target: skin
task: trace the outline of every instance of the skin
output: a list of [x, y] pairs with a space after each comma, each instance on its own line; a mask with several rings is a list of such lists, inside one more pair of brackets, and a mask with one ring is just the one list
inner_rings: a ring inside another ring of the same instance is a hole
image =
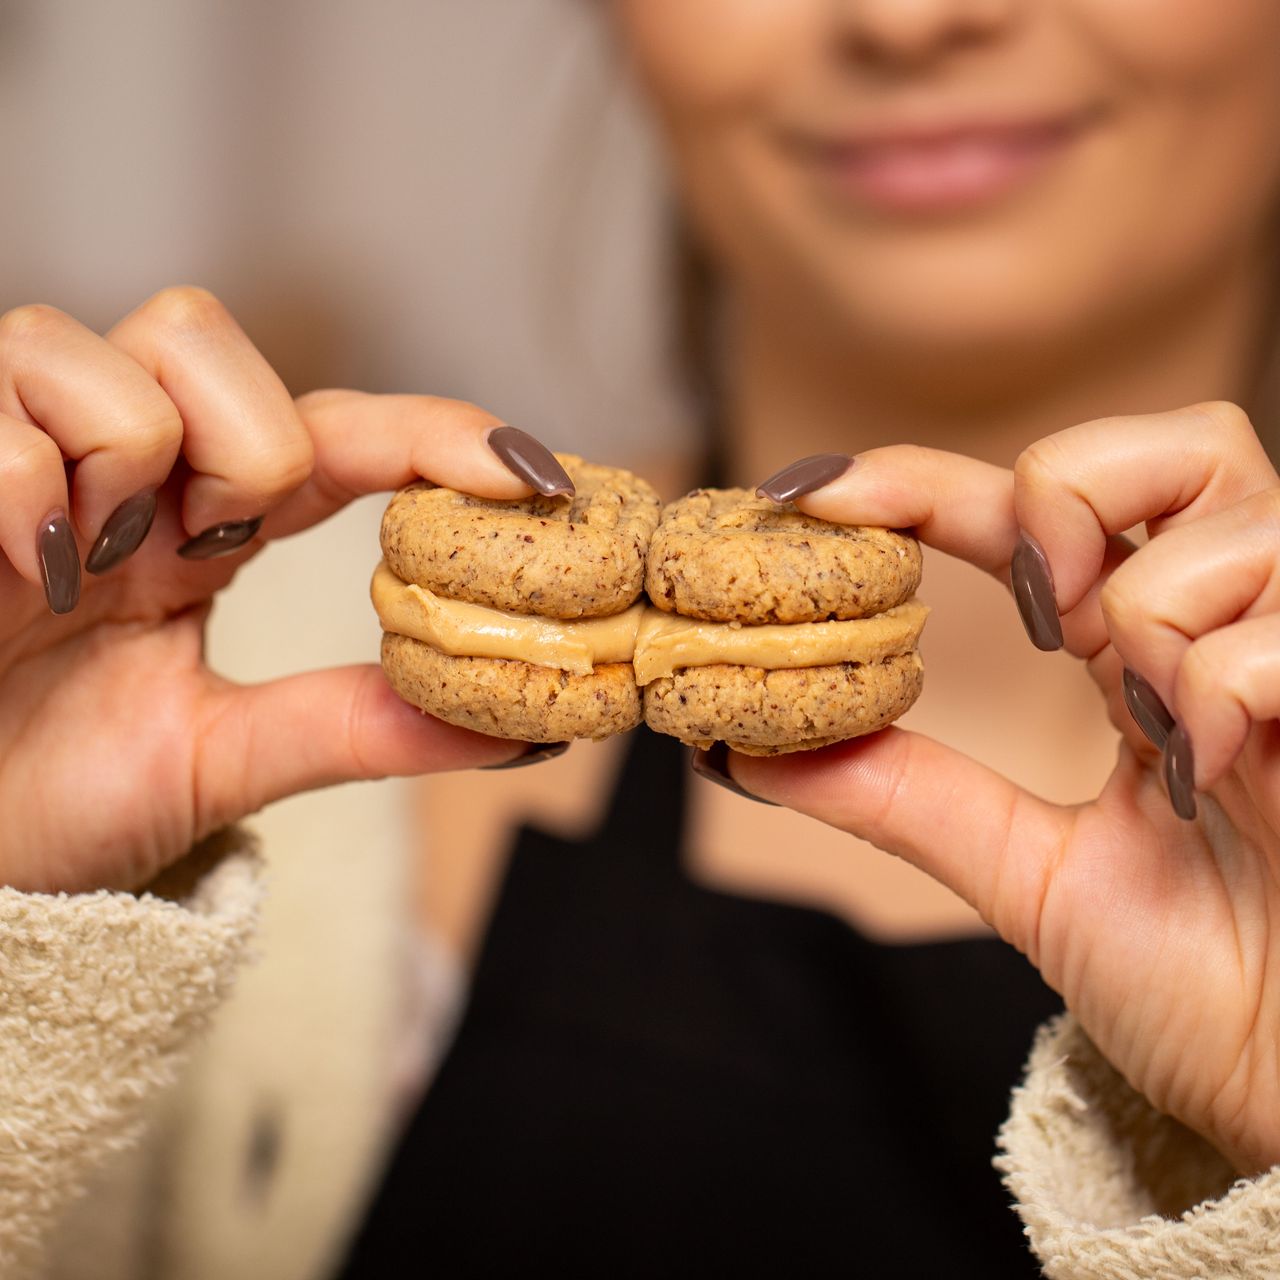
[[[1078, 367], [1081, 357], [1163, 314], [1190, 291], [1215, 288], [1255, 253], [1276, 201], [1280, 139], [1272, 125], [1280, 106], [1280, 14], [1267, 0], [1243, 0], [1227, 9], [1208, 0], [1038, 0], [694, 0], [614, 0], [615, 26], [658, 114], [686, 207], [744, 306], [775, 312], [774, 335], [794, 329], [799, 340], [857, 368], [848, 381], [890, 381], [901, 398], [904, 369], [920, 380], [920, 362], [946, 379], [931, 388], [954, 399], [958, 385], [980, 398], [1009, 394], [1009, 370], [991, 366], [973, 371], [974, 357], [1039, 352], [1035, 375]], [[841, 137], [914, 125], [1035, 119], [1067, 113], [1091, 118], [1080, 139], [1032, 183], [995, 202], [962, 210], [898, 215], [838, 197], [791, 143], [794, 137]]]
[[[502, 466], [483, 441], [498, 420], [471, 405], [429, 398], [320, 392], [294, 400], [218, 301], [200, 289], [164, 290], [100, 337], [51, 307], [24, 307], [0, 319], [0, 489], [5, 493], [0, 535], [0, 804], [8, 816], [0, 837], [0, 881], [22, 890], [51, 892], [144, 886], [205, 835], [285, 795], [341, 781], [484, 765], [511, 759], [520, 748], [433, 721], [395, 698], [376, 664], [304, 674], [253, 687], [235, 686], [204, 666], [203, 625], [213, 597], [267, 541], [313, 526], [359, 494], [398, 487], [421, 475], [492, 497], [524, 497], [531, 491]], [[53, 617], [45, 602], [35, 550], [37, 527], [55, 509], [70, 512], [81, 559], [117, 503], [150, 486], [160, 491], [156, 523], [137, 553], [100, 578], [87, 576], [75, 610]], [[214, 524], [266, 513], [261, 532], [248, 546], [225, 558], [193, 563], [174, 554], [182, 540]], [[62, 453], [78, 461], [68, 493]]]
[[[1021, 528], [1045, 546], [1069, 652], [1085, 664], [1121, 737], [1116, 767], [1094, 801], [1052, 806], [954, 747], [899, 728], [823, 751], [771, 760], [730, 757], [730, 774], [747, 789], [895, 853], [949, 886], [1035, 963], [1127, 1080], [1249, 1172], [1280, 1161], [1280, 1006], [1271, 936], [1280, 919], [1277, 712], [1280, 708], [1278, 478], [1242, 411], [1217, 402], [1148, 417], [1174, 403], [1250, 396], [1266, 339], [1280, 163], [1273, 125], [1280, 92], [1280, 11], [1261, 0], [1223, 8], [1209, 1], [801, 0], [616, 0], [615, 25], [657, 112], [691, 220], [722, 273], [736, 346], [728, 383], [739, 474], [758, 480], [790, 455], [862, 449], [852, 470], [797, 505], [829, 520], [916, 527], [922, 542], [1004, 580]], [[1080, 109], [1090, 122], [1029, 179], [964, 207], [899, 210], [837, 190], [782, 141], [790, 131], [903, 130], [904, 122], [1021, 117]], [[1133, 724], [1119, 694], [1125, 665], [1149, 680], [1193, 742], [1200, 813], [1192, 823], [1174, 817], [1161, 781], [1160, 756]], [[1143, 523], [1151, 541], [1128, 557], [1107, 537]], [[878, 441], [918, 441], [864, 449], [868, 421]]]

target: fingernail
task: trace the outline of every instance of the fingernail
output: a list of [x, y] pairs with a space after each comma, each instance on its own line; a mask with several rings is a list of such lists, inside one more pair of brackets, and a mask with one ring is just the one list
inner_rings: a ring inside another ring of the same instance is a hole
[[120, 504], [107, 519], [86, 560], [85, 567], [91, 574], [100, 575], [113, 568], [137, 550], [151, 528], [157, 505], [156, 494], [152, 489], [137, 494]]
[[265, 517], [259, 516], [248, 520], [221, 523], [210, 527], [182, 544], [177, 550], [178, 555], [190, 560], [206, 560], [226, 555], [242, 547], [257, 533]]
[[58, 510], [51, 513], [42, 524], [38, 536], [38, 553], [44, 589], [49, 608], [55, 614], [66, 614], [76, 607], [80, 594], [81, 577], [79, 557], [73, 533], [65, 512]]
[[508, 470], [544, 496], [573, 496], [576, 487], [565, 470], [550, 451], [534, 437], [516, 427], [502, 426], [490, 431], [487, 437], [488, 445]]
[[1010, 583], [1021, 619], [1031, 641], [1039, 650], [1052, 651], [1062, 648], [1063, 638], [1053, 587], [1052, 574], [1042, 546], [1030, 535], [1023, 532], [1012, 559], [1010, 569]]
[[1163, 770], [1165, 783], [1171, 804], [1176, 815], [1185, 820], [1195, 819], [1197, 809], [1194, 784], [1194, 756], [1189, 738], [1184, 728], [1176, 722], [1169, 734], [1163, 750]]
[[772, 475], [757, 487], [756, 494], [777, 503], [785, 503], [820, 489], [848, 471], [855, 461], [850, 455], [837, 453], [825, 453], [806, 457], [787, 466]]
[[690, 755], [690, 765], [694, 773], [707, 780], [723, 787], [735, 794], [771, 807], [778, 807], [775, 803], [757, 796], [743, 788], [732, 778], [727, 769], [728, 755], [728, 746], [722, 742], [715, 742], [708, 750], [693, 748]]
[[546, 745], [530, 744], [527, 752], [514, 760], [494, 765], [481, 767], [482, 771], [498, 771], [523, 767], [535, 764], [563, 755], [569, 748], [570, 742], [561, 742]]
[[1141, 676], [1126, 667], [1123, 673], [1122, 684], [1124, 700], [1134, 720], [1147, 738], [1157, 749], [1163, 751], [1174, 723], [1173, 717], [1153, 687]]

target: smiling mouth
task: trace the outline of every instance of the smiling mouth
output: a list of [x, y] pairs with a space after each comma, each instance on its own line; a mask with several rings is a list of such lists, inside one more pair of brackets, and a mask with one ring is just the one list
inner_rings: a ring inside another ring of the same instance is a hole
[[921, 214], [954, 212], [987, 204], [1025, 185], [1054, 161], [1096, 123], [1097, 113], [1082, 112], [1053, 119], [1014, 123], [975, 123], [928, 129], [903, 129], [838, 138], [788, 133], [783, 141], [842, 203], [880, 214]]

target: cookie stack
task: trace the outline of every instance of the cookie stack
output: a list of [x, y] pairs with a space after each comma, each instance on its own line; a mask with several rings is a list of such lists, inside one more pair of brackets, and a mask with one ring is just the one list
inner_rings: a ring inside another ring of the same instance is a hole
[[646, 588], [653, 607], [642, 621], [633, 663], [644, 692], [644, 718], [651, 728], [704, 748], [719, 740], [746, 754], [767, 755], [814, 748], [877, 730], [902, 715], [919, 696], [924, 674], [917, 647], [928, 609], [912, 598], [921, 576], [921, 555], [916, 540], [888, 529], [834, 525], [737, 489], [697, 490], [667, 507], [647, 553]]
[[391, 501], [380, 528], [383, 561], [375, 573], [371, 594], [384, 629], [381, 664], [399, 696], [441, 719], [491, 735], [541, 743], [609, 736], [635, 727], [643, 716], [632, 661], [647, 547], [658, 522], [661, 502], [649, 484], [625, 471], [591, 464], [571, 455], [557, 455], [576, 487], [572, 498], [535, 497], [519, 501], [486, 500], [420, 482], [401, 491]]
[[904, 713], [921, 692], [923, 673], [917, 647], [928, 609], [912, 598], [922, 572], [916, 540], [896, 531], [825, 523], [740, 490], [696, 490], [663, 510], [651, 486], [627, 472], [557, 455], [577, 488], [574, 497], [494, 502], [421, 483], [394, 496], [382, 524], [383, 562], [374, 574], [373, 599], [384, 629], [381, 661], [399, 695], [441, 719], [496, 736], [541, 743], [611, 736], [641, 722], [701, 748], [719, 740], [747, 754], [768, 755], [808, 749], [878, 730]]

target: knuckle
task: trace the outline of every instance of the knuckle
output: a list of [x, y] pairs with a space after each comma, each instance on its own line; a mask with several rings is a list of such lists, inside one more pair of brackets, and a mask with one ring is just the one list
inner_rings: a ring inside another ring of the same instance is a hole
[[62, 469], [62, 455], [56, 443], [49, 437], [38, 431], [32, 431], [29, 438], [0, 460], [0, 470], [8, 481], [19, 487], [24, 487], [47, 478], [48, 474]]
[[277, 487], [283, 491], [290, 491], [302, 485], [310, 475], [314, 465], [314, 451], [308, 437], [302, 436], [281, 450], [281, 455], [276, 459], [275, 474]]
[[1211, 635], [1193, 641], [1183, 656], [1177, 675], [1177, 685], [1178, 701], [1182, 701], [1184, 694], [1197, 699], [1212, 696], [1221, 685], [1222, 664], [1214, 652], [1216, 648]]
[[1046, 491], [1058, 488], [1063, 467], [1063, 448], [1060, 441], [1051, 436], [1037, 441], [1023, 450], [1015, 461], [1014, 468], [1015, 483], [1023, 489]]
[[1245, 410], [1235, 403], [1227, 401], [1211, 401], [1196, 406], [1199, 413], [1205, 418], [1213, 429], [1240, 437], [1254, 438], [1256, 434], [1252, 422]]
[[1141, 618], [1143, 609], [1136, 579], [1127, 562], [1112, 574], [1102, 587], [1098, 601], [1110, 633], [1131, 633]]
[[169, 286], [155, 294], [142, 305], [141, 313], [152, 325], [179, 340], [199, 340], [234, 323], [228, 310], [214, 294], [199, 285]]
[[309, 438], [302, 436], [261, 452], [246, 466], [240, 486], [249, 496], [268, 502], [297, 488], [305, 482], [311, 473], [315, 461]]
[[65, 313], [47, 304], [26, 304], [11, 309], [0, 317], [0, 345], [7, 348], [39, 342], [44, 336], [61, 329], [70, 319]]
[[1264, 528], [1271, 543], [1280, 542], [1280, 487], [1272, 486], [1245, 498], [1242, 508], [1247, 513], [1250, 524]]
[[120, 423], [112, 433], [107, 446], [118, 454], [142, 458], [148, 458], [176, 453], [180, 447], [184, 432], [184, 425], [177, 410], [163, 393], [158, 393], [156, 402], [146, 405], [132, 415], [128, 421]]
[[346, 407], [362, 393], [340, 388], [324, 388], [312, 390], [295, 398], [295, 407], [301, 415], [317, 414]]

